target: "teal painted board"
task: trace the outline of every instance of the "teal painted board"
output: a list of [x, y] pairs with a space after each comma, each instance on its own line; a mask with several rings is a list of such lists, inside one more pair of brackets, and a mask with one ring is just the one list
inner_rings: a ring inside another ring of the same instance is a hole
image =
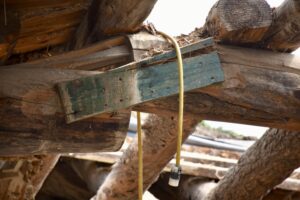
[[[149, 66], [145, 66], [145, 60], [138, 63], [132, 63], [116, 69], [104, 73], [86, 77], [80, 79], [63, 82], [58, 84], [59, 91], [67, 117], [67, 122], [69, 123], [105, 112], [115, 111], [133, 106], [137, 104], [156, 99], [173, 95], [178, 93], [178, 69], [176, 61], [168, 62], [161, 64], [156, 64]], [[224, 77], [219, 58], [216, 52], [200, 55], [193, 57], [184, 59], [184, 71], [185, 91], [187, 91], [207, 86], [214, 83], [223, 81]]]

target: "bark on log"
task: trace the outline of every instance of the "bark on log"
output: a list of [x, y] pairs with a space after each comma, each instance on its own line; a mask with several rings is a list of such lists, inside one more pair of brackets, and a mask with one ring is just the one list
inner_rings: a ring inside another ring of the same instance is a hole
[[[3, 21], [1, 21], [0, 28], [0, 60], [6, 56], [7, 57], [13, 54], [25, 53], [31, 51], [43, 48], [60, 44], [66, 42], [75, 31], [81, 20], [86, 12], [89, 5], [89, 1], [79, 0], [46, 1], [31, 0], [26, 2], [17, 0], [6, 1], [6, 12], [10, 17], [7, 21], [7, 26], [3, 25]], [[5, 12], [0, 12], [0, 20], [4, 19], [3, 14]], [[3, 1], [0, 4], [1, 9], [3, 10]]]
[[55, 165], [59, 157], [60, 156], [54, 155], [44, 155], [40, 156], [34, 156], [21, 158], [12, 158], [5, 160], [5, 159], [1, 161], [0, 174], [0, 200], [15, 199], [32, 200], [36, 195], [43, 184], [47, 176], [51, 171]]
[[251, 44], [259, 42], [263, 37], [271, 24], [272, 20], [271, 9], [267, 2], [260, 0], [254, 0], [250, 1], [246, 0], [242, 0], [238, 1], [234, 0], [220, 0], [214, 5], [210, 11], [206, 20], [205, 26], [203, 28], [203, 35], [208, 36], [214, 36], [218, 40], [224, 43], [237, 44]]
[[285, 0], [282, 4], [273, 11], [273, 21], [271, 26], [268, 31], [264, 37], [263, 46], [266, 48], [276, 51], [287, 52], [291, 52], [297, 49], [300, 45], [300, 2], [297, 0]]
[[[299, 128], [296, 128], [297, 131], [288, 131], [276, 129], [271, 129], [253, 146], [243, 155], [238, 164], [226, 175], [224, 179], [220, 181], [218, 185], [205, 199], [208, 200], [214, 200], [221, 199], [225, 200], [229, 199], [242, 200], [252, 200], [262, 198], [268, 191], [281, 182], [296, 168], [300, 165], [298, 154], [299, 149], [296, 145], [299, 141]], [[271, 28], [264, 38], [267, 47], [273, 50], [285, 51], [281, 45], [285, 45], [287, 43], [277, 38], [284, 37], [284, 40], [289, 40], [289, 36], [293, 37], [298, 34], [296, 30], [299, 23], [295, 23], [294, 30], [290, 30], [290, 25], [293, 24], [294, 17], [297, 12], [294, 2], [286, 0], [283, 5], [276, 10], [277, 14]], [[298, 110], [296, 115], [299, 115], [299, 83], [297, 83], [293, 92], [293, 95], [298, 102], [296, 108]], [[265, 85], [261, 95], [264, 96], [269, 96], [270, 92], [268, 92], [269, 89], [274, 88], [272, 85]], [[259, 76], [256, 74], [255, 76], [258, 82], [261, 83], [260, 78], [264, 80], [268, 80], [268, 78]], [[246, 93], [242, 93], [241, 98], [249, 98], [250, 101], [254, 100]], [[282, 82], [282, 86], [288, 86], [290, 82], [287, 78], [286, 81]], [[243, 40], [238, 40], [233, 43], [242, 45], [244, 44]], [[281, 71], [278, 75], [286, 73], [290, 73], [290, 71], [286, 69], [285, 71]], [[227, 37], [221, 37], [219, 41], [227, 41]], [[224, 66], [225, 71], [231, 59], [230, 58]], [[218, 98], [217, 92], [213, 94], [210, 91], [208, 94], [212, 95]], [[277, 99], [280, 105], [283, 102], [279, 99]], [[283, 89], [279, 89], [286, 93], [287, 90]], [[276, 76], [274, 73], [272, 76], [274, 80]], [[244, 106], [248, 106], [246, 99]], [[256, 43], [255, 46], [260, 46], [260, 43]], [[262, 107], [258, 106], [252, 109], [261, 108]], [[264, 158], [260, 158], [260, 154], [264, 156]], [[284, 35], [288, 32], [293, 34]], [[282, 113], [289, 112], [287, 111], [282, 111]], [[300, 73], [296, 73], [297, 77]], [[295, 46], [297, 45], [294, 39]], [[276, 103], [272, 105], [279, 105]], [[290, 11], [292, 12], [290, 17]]]
[[[143, 159], [144, 165], [144, 189], [147, 189], [155, 180], [165, 165], [169, 162], [176, 151], [177, 126], [177, 122], [174, 118], [168, 117], [164, 118], [151, 115], [147, 120], [143, 126], [144, 138], [143, 137], [144, 147], [143, 151], [144, 155]], [[137, 171], [138, 169], [137, 140], [135, 140], [128, 148], [120, 160], [115, 165], [103, 184], [98, 191], [97, 196], [92, 199], [103, 200], [109, 199], [112, 200], [122, 200], [137, 199], [138, 175]], [[185, 139], [199, 121], [194, 119], [185, 118], [184, 127], [184, 137]]]
[[58, 95], [54, 86], [56, 82], [70, 79], [98, 72], [85, 72], [72, 70], [68, 70], [32, 68], [26, 68], [2, 67], [0, 74], [0, 104], [1, 108], [0, 115], [0, 144], [1, 150], [0, 155], [40, 154], [45, 153], [76, 152], [103, 151], [114, 151], [120, 148], [124, 140], [126, 134], [129, 121], [130, 112], [126, 110], [115, 113], [110, 113], [98, 116], [71, 124], [66, 124], [64, 117], [65, 116], [60, 103]]
[[[295, 56], [287, 54], [282, 54], [265, 51], [229, 46], [218, 45], [217, 49], [219, 53], [225, 76], [225, 80], [222, 84], [217, 84], [193, 91], [185, 94], [185, 108], [186, 114], [195, 117], [207, 119], [258, 125], [296, 130], [300, 130], [300, 94], [299, 90], [300, 80], [300, 60]], [[134, 110], [159, 114], [169, 114], [177, 112], [177, 97], [169, 97], [164, 99], [152, 101], [135, 106]], [[261, 95], [257, 95], [258, 90]]]
[[149, 15], [157, 0], [142, 0], [144, 1], [136, 0], [119, 1], [117, 0], [93, 0], [87, 14], [77, 30], [74, 40], [70, 44], [71, 47], [77, 49], [88, 44], [90, 44], [100, 40], [107, 36], [110, 36], [122, 33], [129, 33], [136, 32], [140, 27], [142, 23], [147, 17]]
[[188, 178], [182, 182], [179, 189], [180, 191], [179, 195], [181, 200], [202, 200], [207, 196], [210, 191], [216, 187], [216, 185], [218, 184], [211, 180], [199, 177], [192, 177]]
[[248, 150], [240, 159], [237, 166], [231, 169], [219, 183], [212, 193], [205, 198], [205, 200], [230, 200], [234, 199], [239, 200], [254, 200], [259, 199], [266, 194], [268, 190], [274, 187], [291, 174], [294, 169], [300, 166], [299, 146], [300, 138], [300, 132], [294, 131], [289, 131], [274, 129], [270, 129], [267, 133]]

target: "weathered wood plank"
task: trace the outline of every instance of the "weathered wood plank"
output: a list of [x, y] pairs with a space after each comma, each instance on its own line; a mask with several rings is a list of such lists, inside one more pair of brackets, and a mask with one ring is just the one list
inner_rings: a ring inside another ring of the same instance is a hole
[[[120, 68], [102, 74], [65, 82], [59, 83], [58, 86], [61, 97], [67, 116], [67, 122], [71, 122], [86, 118], [103, 112], [114, 111], [132, 106], [144, 102], [176, 94], [178, 91], [178, 78], [177, 63], [173, 61], [162, 64], [155, 64], [155, 62], [166, 62], [171, 58], [176, 57], [174, 51], [136, 63], [129, 64]], [[218, 56], [215, 52], [206, 54], [184, 59], [185, 91], [187, 91], [206, 86], [224, 80], [223, 73], [220, 67]], [[202, 42], [183, 48], [183, 54], [196, 51], [206, 46], [212, 42], [206, 39], [202, 45]], [[117, 91], [115, 93], [111, 91]]]
[[132, 61], [132, 56], [131, 49], [126, 45], [127, 41], [126, 36], [120, 36], [118, 37], [114, 37], [94, 44], [84, 48], [60, 54], [60, 55], [53, 56], [29, 62], [22, 63], [12, 66], [16, 66], [22, 68], [34, 68], [32, 67], [41, 68], [49, 68], [72, 69], [91, 70], [104, 71], [106, 67], [113, 68], [120, 65], [128, 63]]
[[[185, 94], [185, 110], [186, 116], [191, 115], [195, 117], [207, 119], [258, 125], [296, 130], [300, 130], [300, 100], [299, 96], [300, 76], [300, 62], [298, 57], [293, 55], [238, 47], [221, 45], [217, 47], [221, 61], [225, 76], [225, 81], [220, 84], [217, 84], [197, 90]], [[177, 113], [177, 97], [169, 97], [165, 99], [153, 101], [135, 106], [134, 110], [168, 115]]]

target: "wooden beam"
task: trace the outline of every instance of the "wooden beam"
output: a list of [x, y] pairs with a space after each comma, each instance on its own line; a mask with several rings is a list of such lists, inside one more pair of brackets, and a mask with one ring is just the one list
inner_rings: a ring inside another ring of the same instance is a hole
[[251, 0], [253, 1], [243, 0], [238, 1], [232, 0], [221, 0], [216, 3], [212, 8], [209, 13], [207, 17], [206, 22], [203, 28], [203, 36], [213, 36], [217, 41], [221, 41], [222, 43], [239, 44], [251, 44], [259, 42], [262, 39], [272, 22], [271, 9], [267, 2], [259, 0]]
[[81, 23], [74, 37], [74, 41], [70, 41], [70, 45], [73, 49], [77, 49], [87, 44], [91, 44], [104, 38], [108, 36], [116, 35], [122, 33], [131, 33], [135, 32], [139, 30], [143, 22], [147, 17], [149, 15], [157, 0], [142, 0], [144, 1], [136, 0], [119, 1], [115, 0], [93, 0], [87, 14]]
[[[67, 122], [71, 122], [79, 120], [105, 112], [127, 108], [140, 103], [172, 95], [178, 93], [178, 77], [177, 62], [172, 60], [175, 56], [175, 52], [173, 51], [136, 63], [132, 63], [117, 69], [93, 76], [59, 83], [58, 87], [63, 105], [67, 115]], [[183, 88], [187, 91], [206, 86], [224, 80], [223, 73], [221, 69], [219, 59], [215, 51], [211, 53], [190, 57], [184, 59], [185, 87]], [[182, 48], [182, 54], [191, 54], [213, 44], [211, 38]], [[112, 91], [120, 91], [116, 93], [112, 93]]]
[[120, 148], [124, 140], [126, 134], [129, 121], [130, 112], [126, 110], [106, 114], [98, 116], [68, 125], [65, 122], [65, 116], [60, 103], [55, 87], [56, 81], [64, 81], [88, 75], [93, 75], [100, 72], [85, 72], [73, 70], [69, 70], [32, 68], [2, 67], [0, 75], [0, 105], [2, 109], [0, 111], [0, 144], [1, 150], [0, 155], [41, 154], [46, 153], [77, 152], [106, 151], [114, 151]]
[[132, 61], [132, 52], [130, 48], [127, 44], [127, 38], [124, 36], [118, 36], [96, 43], [85, 48], [67, 52], [62, 54], [30, 62], [23, 63], [15, 65], [21, 68], [34, 68], [32, 67], [41, 68], [51, 68], [68, 69], [91, 70], [103, 71], [115, 68], [120, 65], [128, 63]]
[[[18, 54], [65, 43], [75, 31], [81, 20], [84, 16], [89, 5], [89, 1], [76, 0], [72, 4], [70, 0], [64, 0], [61, 2], [54, 1], [50, 3], [45, 1], [32, 0], [24, 2], [12, 0], [14, 1], [7, 1], [7, 13], [11, 16], [19, 16], [9, 18], [7, 27], [0, 27], [5, 32], [0, 31], [0, 35], [4, 40], [1, 39], [0, 46], [6, 46], [6, 48], [0, 48], [0, 59], [13, 54]], [[1, 11], [0, 18], [4, 19], [2, 15]], [[14, 29], [8, 28], [10, 27], [14, 27]], [[0, 26], [2, 26], [2, 22]]]
[[[69, 125], [65, 123], [65, 116], [63, 111], [54, 86], [56, 82], [79, 78], [86, 75], [92, 75], [98, 72], [92, 72], [70, 71], [65, 69], [79, 69], [103, 71], [114, 68], [119, 65], [132, 61], [132, 50], [126, 45], [128, 40], [124, 37], [115, 37], [78, 50], [68, 52], [61, 55], [51, 57], [31, 62], [8, 66], [1, 68], [1, 80], [0, 89], [1, 97], [0, 104], [1, 108], [0, 115], [2, 116], [0, 122], [1, 126], [0, 131], [0, 136], [1, 140], [0, 145], [2, 149], [0, 155], [5, 155], [49, 153], [80, 152], [85, 152], [106, 150], [118, 150], [122, 143], [126, 134], [128, 126], [130, 114], [130, 110], [123, 110], [98, 116]], [[33, 77], [31, 77], [35, 74], [39, 74]]]
[[273, 22], [268, 31], [264, 37], [262, 46], [263, 46], [274, 51], [291, 52], [297, 49], [300, 45], [300, 2], [296, 0], [285, 0], [281, 5], [273, 10]]
[[[286, 54], [229, 46], [219, 45], [217, 48], [221, 61], [225, 76], [225, 81], [220, 84], [217, 84], [193, 91], [185, 94], [185, 107], [186, 115], [190, 115], [195, 117], [213, 120], [242, 123], [256, 125], [283, 128], [293, 130], [300, 130], [300, 100], [299, 96], [300, 74], [300, 60], [297, 56]], [[135, 106], [134, 110], [159, 114], [171, 114], [177, 113], [177, 97], [169, 97], [162, 100], [157, 100]], [[257, 95], [258, 91], [260, 95]]]

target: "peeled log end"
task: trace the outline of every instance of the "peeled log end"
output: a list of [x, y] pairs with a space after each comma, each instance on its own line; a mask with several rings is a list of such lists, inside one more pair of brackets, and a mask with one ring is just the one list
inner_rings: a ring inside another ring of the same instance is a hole
[[214, 36], [215, 39], [224, 42], [222, 43], [239, 44], [247, 44], [256, 43], [260, 41], [263, 37], [267, 31], [272, 22], [272, 14], [270, 6], [266, 2], [262, 0], [255, 0], [251, 1], [243, 0], [235, 1], [237, 0], [220, 0], [213, 6], [206, 20], [206, 23], [204, 27], [203, 34], [206, 36]]

